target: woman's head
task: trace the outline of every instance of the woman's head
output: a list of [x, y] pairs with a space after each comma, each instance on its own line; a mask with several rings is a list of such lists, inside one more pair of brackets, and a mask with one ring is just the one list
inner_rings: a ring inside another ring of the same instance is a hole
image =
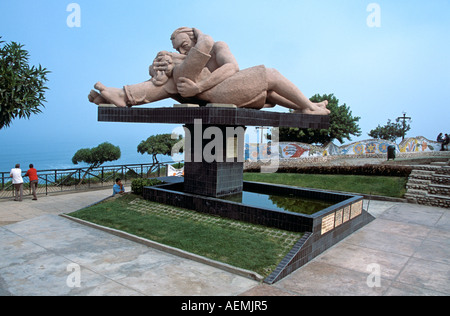
[[[166, 83], [172, 75], [175, 65], [179, 63], [183, 60], [185, 56], [174, 53], [172, 53], [165, 51], [160, 51], [157, 55], [149, 69], [150, 75], [152, 77], [152, 81], [155, 85], [160, 86]], [[155, 70], [159, 68], [162, 68], [166, 70]]]
[[[153, 62], [153, 63], [150, 67], [150, 74], [152, 78], [153, 83], [158, 86], [165, 84], [169, 79], [172, 75], [173, 67], [173, 62], [169, 52], [161, 51], [157, 55]], [[155, 68], [165, 68], [165, 71], [161, 70], [155, 70]]]

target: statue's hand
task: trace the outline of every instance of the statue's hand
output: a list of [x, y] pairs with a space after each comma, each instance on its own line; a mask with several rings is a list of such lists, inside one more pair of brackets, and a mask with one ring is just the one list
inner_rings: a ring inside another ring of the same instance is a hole
[[156, 71], [163, 71], [163, 72], [167, 71], [168, 67], [168, 66], [167, 62], [163, 61], [163, 62], [156, 61], [149, 67], [154, 67], [152, 68]]
[[184, 77], [180, 77], [177, 85], [177, 89], [180, 95], [184, 97], [192, 97], [197, 95], [201, 92], [200, 89], [196, 83], [189, 79]]
[[199, 37], [200, 36], [203, 34], [199, 29], [193, 28], [194, 36], [197, 40]]

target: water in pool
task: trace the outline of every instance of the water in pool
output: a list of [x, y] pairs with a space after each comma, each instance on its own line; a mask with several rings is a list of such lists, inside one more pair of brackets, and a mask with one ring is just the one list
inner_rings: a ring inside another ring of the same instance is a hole
[[335, 204], [331, 202], [313, 199], [294, 196], [292, 195], [287, 196], [271, 194], [266, 194], [247, 191], [241, 193], [229, 196], [223, 197], [221, 199], [244, 204], [245, 205], [270, 209], [280, 211], [286, 211], [311, 215], [328, 207]]

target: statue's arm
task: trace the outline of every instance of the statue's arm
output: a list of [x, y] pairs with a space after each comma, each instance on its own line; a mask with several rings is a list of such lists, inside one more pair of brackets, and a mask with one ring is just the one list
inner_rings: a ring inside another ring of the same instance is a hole
[[224, 42], [216, 42], [213, 48], [212, 52], [215, 56], [216, 63], [218, 68], [213, 71], [210, 75], [204, 78], [197, 82], [197, 85], [201, 93], [208, 90], [217, 85], [226, 79], [230, 77], [239, 71], [239, 66], [234, 56], [231, 52], [228, 45]]
[[[173, 77], [175, 82], [179, 83], [181, 78], [185, 79], [189, 79], [193, 83], [195, 83], [198, 77], [209, 61], [211, 57], [210, 53], [214, 46], [214, 40], [209, 36], [204, 34], [197, 30], [195, 30], [197, 36], [197, 42], [195, 46], [191, 49], [186, 57], [183, 62], [175, 67], [173, 73]], [[197, 92], [189, 96], [194, 96], [200, 92], [196, 91]]]
[[214, 47], [214, 41], [212, 37], [203, 33], [199, 30], [194, 28], [194, 33], [197, 39], [197, 41], [196, 46], [195, 44], [196, 49], [205, 54], [210, 54], [212, 50]]
[[[239, 71], [238, 63], [225, 42], [214, 42], [211, 36], [204, 34], [199, 29], [193, 29], [197, 40], [195, 47], [193, 47], [177, 73], [178, 77], [174, 76], [177, 83], [177, 87], [180, 94], [185, 97], [191, 97], [197, 95], [214, 87], [233, 75]], [[210, 70], [208, 75], [204, 72], [199, 76], [205, 66]], [[200, 54], [208, 58], [199, 57]]]

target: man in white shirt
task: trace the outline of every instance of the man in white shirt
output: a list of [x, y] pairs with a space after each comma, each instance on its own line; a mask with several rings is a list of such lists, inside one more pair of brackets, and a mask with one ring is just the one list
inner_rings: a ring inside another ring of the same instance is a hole
[[12, 182], [14, 186], [16, 192], [15, 193], [15, 201], [22, 201], [23, 195], [23, 184], [22, 171], [20, 168], [20, 164], [16, 164], [14, 169], [11, 169], [10, 176], [12, 178]]

